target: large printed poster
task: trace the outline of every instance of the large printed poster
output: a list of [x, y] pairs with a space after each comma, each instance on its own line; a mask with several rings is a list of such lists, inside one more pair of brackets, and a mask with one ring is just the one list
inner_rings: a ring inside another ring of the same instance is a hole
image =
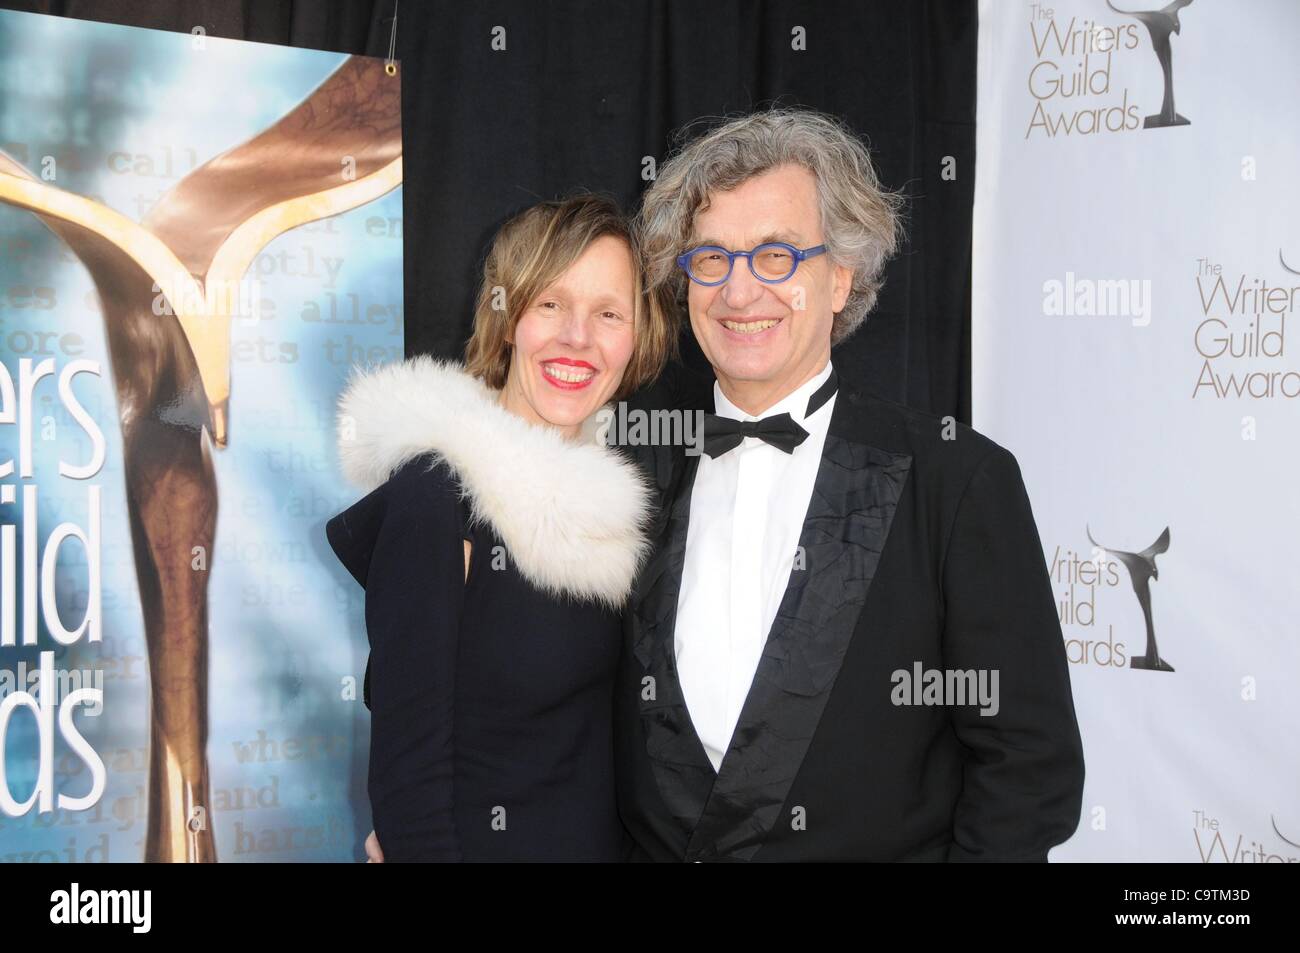
[[400, 79], [396, 64], [372, 59], [0, 11], [0, 743], [0, 862], [354, 860], [370, 821], [365, 811], [366, 717], [359, 688], [366, 656], [360, 591], [327, 549], [322, 524], [357, 496], [340, 479], [334, 445], [335, 401], [351, 366], [400, 360], [403, 352]]
[[1294, 54], [1300, 7], [1290, 0], [1180, 0], [1161, 6], [1089, 0], [1033, 2], [981, 2], [973, 304], [973, 406], [975, 426], [1016, 453], [1025, 476], [1057, 598], [1085, 751], [1087, 779], [1080, 827], [1052, 860], [1218, 862], [1300, 862], [1300, 588], [1295, 575], [1300, 506], [1294, 480], [1300, 462], [1300, 169], [1300, 61]]

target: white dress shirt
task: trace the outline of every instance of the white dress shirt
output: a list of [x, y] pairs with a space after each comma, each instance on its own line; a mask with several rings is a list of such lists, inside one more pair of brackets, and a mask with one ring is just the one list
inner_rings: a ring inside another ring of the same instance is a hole
[[[788, 583], [820, 463], [835, 400], [834, 395], [808, 417], [804, 416], [810, 398], [827, 380], [832, 370], [829, 361], [820, 373], [760, 415], [766, 417], [788, 412], [810, 435], [789, 454], [755, 437], [745, 437], [740, 445], [714, 459], [701, 454], [692, 490], [685, 556], [674, 635], [675, 656], [683, 694], [693, 725], [715, 770], [719, 770]], [[731, 403], [714, 382], [715, 413], [740, 420], [757, 420]]]

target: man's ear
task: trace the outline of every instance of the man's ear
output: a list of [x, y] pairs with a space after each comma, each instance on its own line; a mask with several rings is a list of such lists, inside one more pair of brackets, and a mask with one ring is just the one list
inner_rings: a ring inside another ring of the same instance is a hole
[[852, 289], [853, 269], [840, 265], [836, 265], [833, 272], [832, 301], [832, 313], [838, 314], [844, 307]]

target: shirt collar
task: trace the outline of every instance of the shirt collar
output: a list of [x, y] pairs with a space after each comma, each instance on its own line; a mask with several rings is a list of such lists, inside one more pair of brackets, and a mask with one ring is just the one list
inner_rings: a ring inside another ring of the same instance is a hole
[[[763, 412], [762, 418], [788, 412], [795, 422], [802, 424], [807, 418], [806, 412], [809, 400], [831, 375], [832, 365], [829, 359], [821, 371], [794, 391]], [[760, 418], [744, 411], [728, 400], [715, 379], [714, 388], [714, 397], [715, 411], [719, 416], [740, 420], [756, 420]], [[812, 416], [816, 416], [827, 409], [832, 402], [827, 400]]]

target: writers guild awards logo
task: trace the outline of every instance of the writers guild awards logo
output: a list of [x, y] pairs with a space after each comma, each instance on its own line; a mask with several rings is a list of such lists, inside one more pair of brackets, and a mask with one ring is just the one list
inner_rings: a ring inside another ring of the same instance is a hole
[[1130, 666], [1135, 669], [1174, 672], [1174, 668], [1161, 658], [1158, 651], [1151, 606], [1150, 581], [1159, 578], [1155, 558], [1169, 549], [1170, 535], [1168, 526], [1154, 543], [1139, 553], [1128, 552], [1111, 549], [1096, 542], [1091, 535], [1090, 527], [1086, 527], [1087, 535], [1092, 545], [1113, 555], [1127, 568], [1135, 594], [1144, 614], [1146, 633], [1146, 647], [1144, 655], [1130, 657]]
[[1161, 113], [1145, 116], [1143, 128], [1158, 128], [1191, 124], [1189, 120], [1176, 112], [1174, 104], [1171, 33], [1180, 33], [1179, 10], [1189, 5], [1193, 0], [1174, 0], [1162, 9], [1153, 11], [1125, 11], [1117, 8], [1107, 0], [1107, 4], [1115, 13], [1136, 18], [1147, 27], [1163, 73], [1164, 85]]
[[1284, 257], [1281, 249], [1279, 249], [1279, 260], [1283, 269], [1294, 274], [1300, 274], [1300, 270], [1290, 267]]

